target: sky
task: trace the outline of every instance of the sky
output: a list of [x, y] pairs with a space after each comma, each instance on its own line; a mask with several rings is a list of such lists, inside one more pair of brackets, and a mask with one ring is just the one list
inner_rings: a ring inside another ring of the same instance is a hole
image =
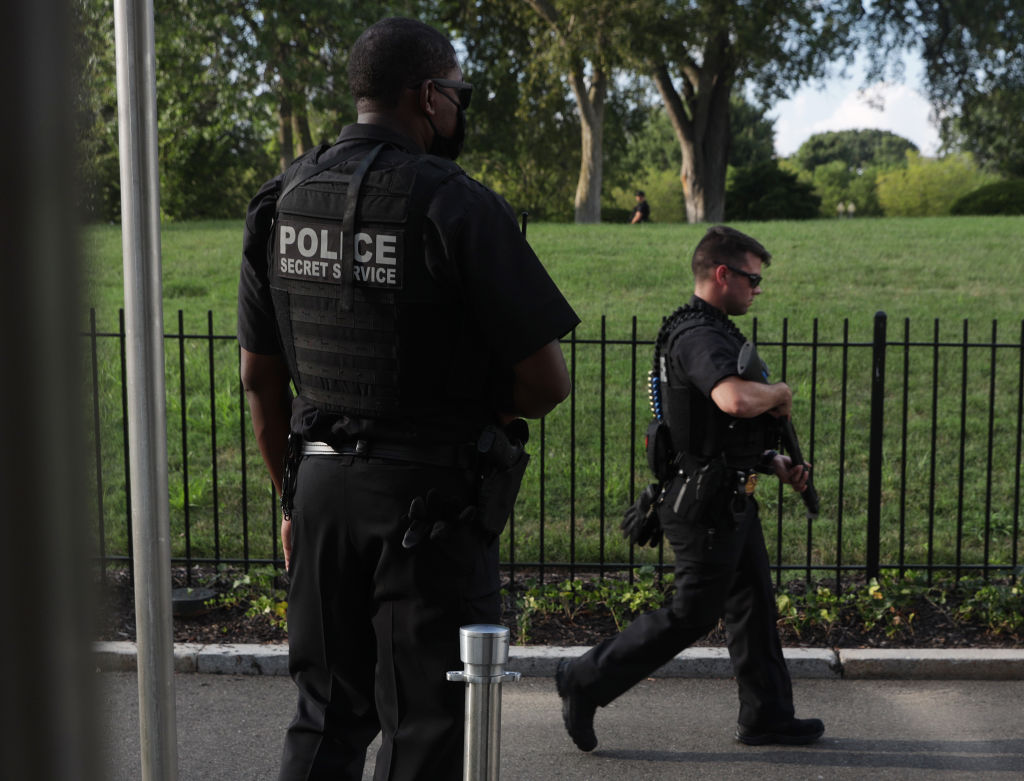
[[[848, 78], [833, 77], [824, 82], [824, 86], [811, 84], [797, 91], [791, 99], [776, 104], [767, 116], [775, 121], [775, 149], [780, 158], [790, 156], [811, 134], [851, 129], [878, 129], [889, 130], [914, 142], [924, 156], [934, 156], [938, 153], [939, 139], [937, 129], [930, 120], [930, 106], [920, 90], [922, 69], [919, 59], [911, 58], [906, 63], [905, 77], [901, 83], [876, 83], [863, 90], [863, 63], [857, 62]], [[872, 105], [880, 98], [883, 108]]]

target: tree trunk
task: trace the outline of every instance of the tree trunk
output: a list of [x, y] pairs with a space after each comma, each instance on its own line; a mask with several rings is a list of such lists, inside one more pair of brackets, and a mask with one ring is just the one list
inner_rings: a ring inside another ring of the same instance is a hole
[[297, 141], [297, 145], [294, 151], [296, 157], [308, 151], [314, 147], [311, 135], [308, 118], [304, 107], [304, 109], [293, 111], [292, 119], [293, 139]]
[[607, 78], [603, 70], [596, 68], [589, 90], [580, 71], [575, 70], [570, 73], [570, 80], [578, 108], [581, 122], [581, 165], [575, 199], [575, 223], [599, 223], [601, 218], [601, 196], [603, 177], [603, 123], [607, 84]]
[[279, 100], [278, 121], [279, 165], [282, 172], [289, 166], [294, 159], [294, 147], [292, 127], [293, 122], [291, 101], [288, 97], [284, 96]]
[[714, 61], [705, 51], [705, 67], [686, 73], [683, 95], [679, 94], [664, 63], [657, 64], [654, 69], [654, 80], [672, 123], [682, 154], [680, 174], [688, 222], [719, 222], [724, 220], [726, 171], [730, 139], [729, 110], [731, 80], [727, 69], [714, 67]]
[[725, 187], [729, 130], [728, 106], [723, 113], [717, 110], [709, 123], [709, 130], [702, 139], [695, 139], [692, 143], [681, 139], [682, 163], [680, 171], [688, 222], [720, 222], [724, 219], [725, 201]]

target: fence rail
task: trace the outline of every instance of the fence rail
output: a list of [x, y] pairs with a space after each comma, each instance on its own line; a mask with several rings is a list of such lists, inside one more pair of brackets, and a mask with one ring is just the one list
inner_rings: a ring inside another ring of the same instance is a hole
[[[818, 320], [812, 322], [809, 338], [793, 339], [788, 319], [778, 335], [759, 334], [755, 319], [752, 333], [761, 354], [795, 390], [794, 421], [823, 503], [818, 521], [807, 521], [797, 495], [772, 486], [758, 494], [776, 581], [871, 577], [886, 569], [962, 578], [1019, 575], [1022, 426], [1024, 419], [1024, 321], [1008, 340], [994, 320], [982, 339], [966, 320], [957, 324], [958, 338], [942, 337], [939, 320], [891, 328], [884, 313], [876, 314], [870, 339], [853, 340], [846, 320], [839, 340], [821, 339]], [[597, 338], [584, 338], [573, 332], [563, 343], [574, 387], [569, 400], [533, 426], [532, 459], [513, 517], [502, 539], [502, 565], [511, 578], [528, 575], [535, 578], [629, 575], [639, 566], [671, 567], [671, 552], [629, 547], [617, 532], [621, 514], [648, 482], [642, 435], [650, 416], [643, 391], [653, 340], [639, 338], [635, 316], [625, 337], [610, 338], [604, 317]], [[179, 310], [176, 331], [165, 334], [173, 562], [191, 574], [195, 566], [284, 565], [279, 545], [277, 500], [249, 431], [248, 412], [238, 375], [239, 351], [233, 335], [216, 334], [211, 311], [201, 332], [186, 332], [184, 313]], [[94, 497], [88, 514], [96, 530], [96, 556], [102, 565], [132, 566], [124, 316], [115, 331], [100, 331], [93, 311], [88, 332]]]

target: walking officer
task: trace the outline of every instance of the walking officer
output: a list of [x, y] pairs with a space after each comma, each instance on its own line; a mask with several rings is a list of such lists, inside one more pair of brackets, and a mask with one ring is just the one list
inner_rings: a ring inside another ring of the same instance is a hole
[[527, 464], [525, 417], [542, 417], [568, 395], [571, 385], [558, 341], [579, 321], [522, 236], [509, 204], [457, 167], [471, 95], [451, 44], [440, 32], [417, 21], [391, 18], [369, 26], [349, 51], [349, 81], [359, 117], [333, 144], [315, 149], [261, 188], [248, 208], [239, 291], [239, 334], [243, 382], [259, 447], [284, 505], [281, 535], [289, 577], [289, 668], [298, 690], [298, 707], [286, 734], [280, 779], [361, 779], [368, 744], [381, 733], [375, 780], [460, 779], [462, 772], [464, 690], [447, 682], [445, 672], [459, 667], [459, 626], [500, 620], [497, 542]]
[[663, 412], [664, 423], [654, 422], [648, 433], [648, 460], [660, 484], [650, 486], [626, 515], [622, 529], [635, 543], [656, 545], [663, 531], [675, 554], [675, 594], [669, 606], [640, 616], [616, 636], [600, 643], [575, 662], [562, 661], [556, 677], [566, 728], [578, 748], [589, 752], [598, 744], [593, 725], [596, 708], [608, 704], [714, 628], [724, 615], [730, 656], [738, 686], [740, 703], [736, 739], [748, 744], [806, 744], [818, 739], [825, 729], [819, 719], [795, 719], [791, 683], [777, 631], [775, 603], [766, 549], [754, 495], [758, 473], [773, 473], [800, 492], [808, 487], [809, 471], [769, 448], [778, 439], [777, 421], [791, 415], [792, 392], [786, 384], [747, 379], [738, 359], [746, 340], [729, 318], [745, 314], [760, 291], [763, 270], [771, 255], [754, 239], [726, 226], [714, 226], [698, 244], [691, 261], [696, 286], [693, 297], [666, 320], [657, 338], [652, 384], [656, 412]]

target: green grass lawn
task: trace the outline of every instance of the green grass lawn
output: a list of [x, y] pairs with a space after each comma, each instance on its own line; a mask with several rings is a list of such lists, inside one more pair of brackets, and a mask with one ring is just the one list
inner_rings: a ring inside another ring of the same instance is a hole
[[[883, 562], [954, 563], [1010, 560], [1019, 523], [1019, 421], [1024, 219], [958, 217], [735, 224], [760, 240], [775, 256], [755, 305], [737, 324], [757, 339], [776, 377], [783, 377], [796, 388], [795, 420], [822, 496], [822, 518], [808, 530], [798, 502], [771, 489], [760, 491], [773, 559], [796, 565], [822, 567], [863, 563], [872, 330], [875, 312], [888, 314], [883, 507]], [[545, 561], [627, 561], [630, 555], [616, 531], [623, 509], [648, 480], [639, 441], [649, 416], [643, 384], [650, 359], [650, 345], [663, 316], [685, 301], [693, 290], [688, 258], [705, 227], [682, 225], [531, 225], [528, 239], [584, 322], [564, 348], [575, 378], [575, 396], [545, 419], [543, 440], [535, 423], [532, 464], [517, 507], [514, 550], [506, 537], [505, 560], [538, 561], [542, 535]], [[183, 336], [167, 340], [168, 427], [174, 555], [238, 557], [273, 557], [275, 520], [265, 474], [240, 407], [235, 344], [188, 338], [212, 332], [233, 335], [242, 225], [239, 221], [164, 225], [162, 239], [165, 332]], [[97, 341], [100, 472], [106, 550], [127, 553], [118, 342]], [[95, 307], [98, 331], [116, 332], [123, 297], [119, 229], [99, 226], [86, 232], [88, 306]], [[654, 560], [658, 554], [644, 549], [635, 559]], [[973, 345], [992, 342], [994, 321], [998, 349]], [[181, 436], [182, 409], [188, 422], [186, 439]], [[241, 503], [244, 480], [250, 503]]]

